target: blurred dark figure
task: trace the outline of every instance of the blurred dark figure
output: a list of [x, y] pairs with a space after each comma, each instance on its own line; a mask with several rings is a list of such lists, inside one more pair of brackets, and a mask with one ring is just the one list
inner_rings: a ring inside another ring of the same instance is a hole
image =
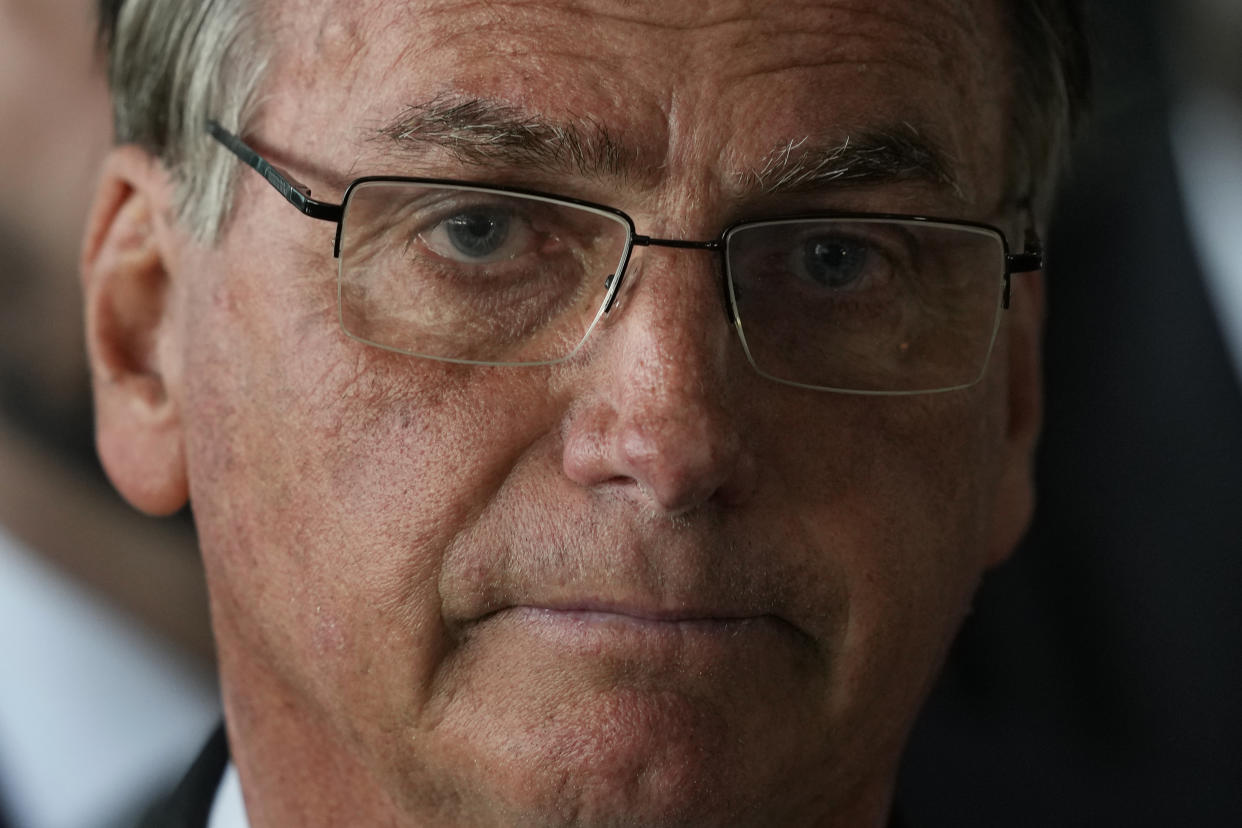
[[1039, 465], [1039, 509], [1026, 546], [987, 581], [913, 740], [903, 776], [903, 800], [922, 826], [1186, 826], [1238, 824], [1242, 810], [1242, 214], [1242, 5], [1233, 0], [1196, 0], [1159, 7], [1135, 3], [1090, 3], [1097, 51], [1098, 96], [1095, 123], [1082, 145], [1049, 241], [1046, 423]]
[[93, 68], [93, 4], [88, 0], [0, 0], [0, 825], [12, 828], [102, 828], [129, 824], [162, 784], [174, 780], [218, 715], [210, 673], [210, 644], [202, 583], [188, 522], [152, 522], [133, 513], [109, 488], [95, 459], [77, 277], [78, 242], [99, 161], [109, 145], [108, 107], [102, 74]]

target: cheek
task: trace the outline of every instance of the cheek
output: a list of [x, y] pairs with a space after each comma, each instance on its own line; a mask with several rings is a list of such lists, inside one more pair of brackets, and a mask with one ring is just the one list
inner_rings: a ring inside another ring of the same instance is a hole
[[249, 653], [291, 693], [333, 718], [364, 706], [373, 713], [339, 720], [340, 727], [385, 723], [420, 708], [443, 652], [439, 580], [444, 546], [472, 520], [529, 445], [554, 428], [552, 404], [529, 373], [467, 369], [383, 352], [345, 338], [335, 321], [335, 310], [322, 289], [263, 296], [249, 286], [259, 281], [236, 278], [198, 299], [186, 356], [186, 423], [192, 499], [217, 614], [218, 635], [236, 638], [232, 651]]
[[853, 749], [876, 756], [874, 741], [891, 740], [895, 751], [960, 622], [983, 569], [993, 490], [999, 477], [1003, 443], [1003, 418], [997, 398], [1000, 388], [987, 385], [967, 392], [940, 397], [875, 399], [845, 398], [831, 401], [832, 415], [816, 423], [814, 416], [785, 432], [802, 435], [798, 446], [783, 448], [788, 476], [789, 514], [804, 521], [804, 532], [816, 540], [807, 546], [825, 557], [821, 570], [837, 580], [845, 618], [832, 633], [834, 660], [830, 719], [859, 725], [842, 731], [859, 739]]

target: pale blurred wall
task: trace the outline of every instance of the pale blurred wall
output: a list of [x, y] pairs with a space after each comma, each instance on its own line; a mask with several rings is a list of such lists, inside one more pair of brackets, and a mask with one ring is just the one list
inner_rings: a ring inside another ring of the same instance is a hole
[[[90, 585], [204, 663], [212, 660], [204, 592], [188, 520], [152, 521], [134, 514], [106, 485], [94, 454], [77, 261], [84, 224], [101, 161], [111, 144], [111, 122], [100, 56], [96, 47], [94, 0], [0, 0], [0, 521], [68, 573]], [[78, 517], [65, 522], [66, 510]]]

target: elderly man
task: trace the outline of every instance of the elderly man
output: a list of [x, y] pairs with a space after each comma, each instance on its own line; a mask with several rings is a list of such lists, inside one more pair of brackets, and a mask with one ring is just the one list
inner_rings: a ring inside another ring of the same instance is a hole
[[127, 0], [108, 22], [119, 145], [106, 163], [82, 257], [101, 456], [115, 484], [138, 509], [162, 514], [192, 502], [207, 570], [231, 758], [192, 784], [218, 824], [311, 825], [884, 825], [905, 734], [983, 571], [1007, 555], [1028, 521], [1030, 455], [1039, 425], [1040, 226], [1082, 77], [1067, 3], [976, 0], [757, 2], [317, 2]]

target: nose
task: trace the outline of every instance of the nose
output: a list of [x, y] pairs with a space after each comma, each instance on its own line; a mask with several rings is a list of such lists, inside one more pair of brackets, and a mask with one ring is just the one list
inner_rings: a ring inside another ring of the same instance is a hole
[[563, 468], [568, 478], [585, 487], [618, 489], [661, 513], [678, 516], [706, 504], [737, 505], [753, 490], [756, 467], [740, 423], [742, 411], [733, 401], [738, 389], [736, 342], [720, 311], [719, 284], [715, 257], [705, 252], [647, 250], [640, 271], [629, 274], [622, 298], [614, 307], [603, 330], [591, 346], [590, 358], [578, 381], [582, 384], [565, 423]]

